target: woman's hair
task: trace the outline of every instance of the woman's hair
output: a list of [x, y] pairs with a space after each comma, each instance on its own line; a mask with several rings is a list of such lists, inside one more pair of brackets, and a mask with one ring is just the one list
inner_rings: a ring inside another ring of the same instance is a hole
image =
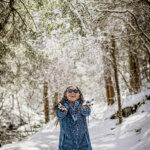
[[[60, 103], [62, 103], [62, 104], [67, 101], [68, 101], [66, 94], [69, 88], [73, 87], [77, 87], [76, 88], [79, 92], [79, 96], [80, 94], [79, 98], [81, 101], [82, 104], [84, 102], [84, 98], [83, 95], [78, 87], [74, 86], [70, 86], [68, 87], [67, 87], [65, 91], [61, 100], [60, 99]], [[57, 119], [55, 123], [57, 124], [55, 125], [58, 125], [59, 119]], [[56, 112], [57, 105], [56, 105], [53, 110]]]
[[[67, 88], [64, 93], [63, 97], [60, 102], [60, 103], [64, 103], [64, 102], [68, 101], [67, 96], [66, 98], [66, 94], [69, 88], [70, 90], [71, 87], [75, 87], [74, 86], [71, 86], [67, 87]], [[78, 91], [79, 91], [79, 96], [80, 94], [79, 98], [83, 104], [84, 100], [84, 99], [82, 94], [79, 88], [75, 86]]]

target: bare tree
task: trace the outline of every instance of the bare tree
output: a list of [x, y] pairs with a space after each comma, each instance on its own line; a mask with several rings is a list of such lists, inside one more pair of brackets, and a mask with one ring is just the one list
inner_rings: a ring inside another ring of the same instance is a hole
[[45, 119], [45, 123], [48, 123], [49, 121], [49, 107], [48, 94], [48, 84], [45, 80], [43, 87], [44, 85], [43, 90], [43, 95], [44, 109]]
[[111, 63], [110, 59], [106, 58], [110, 56], [107, 56], [110, 50], [109, 51], [108, 41], [105, 41], [103, 44], [104, 53], [103, 57], [104, 69], [104, 74], [105, 86], [107, 101], [108, 105], [112, 105], [114, 102], [115, 92], [114, 94], [114, 89], [112, 81], [112, 76], [110, 68]]
[[55, 118], [56, 115], [56, 108], [55, 108], [58, 103], [58, 92], [55, 92], [53, 102], [53, 112], [52, 113]]
[[116, 55], [116, 44], [114, 38], [114, 37], [113, 35], [111, 40], [112, 44], [111, 53], [113, 65], [114, 75], [116, 87], [117, 94], [118, 106], [118, 110], [119, 124], [123, 123], [122, 122], [122, 115], [121, 100], [120, 89], [119, 85], [118, 72], [117, 64]]

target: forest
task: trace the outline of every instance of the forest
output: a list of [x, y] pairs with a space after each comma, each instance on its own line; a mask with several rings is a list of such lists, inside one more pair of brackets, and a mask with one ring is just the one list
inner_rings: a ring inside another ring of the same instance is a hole
[[[94, 144], [94, 133], [96, 132], [92, 127], [92, 122], [96, 123], [101, 119], [101, 123], [105, 124], [105, 117], [114, 123], [110, 125], [112, 129], [115, 123], [117, 131], [119, 130], [116, 126], [125, 125], [128, 116], [136, 115], [139, 110], [144, 107], [141, 112], [145, 113], [144, 122], [139, 128], [133, 129], [137, 132], [145, 131], [143, 143], [140, 145], [145, 145], [143, 149], [135, 147], [136, 149], [129, 147], [124, 150], [148, 150], [150, 139], [147, 135], [150, 135], [150, 130], [144, 127], [145, 120], [150, 122], [150, 64], [150, 0], [54, 0], [0, 0], [0, 147], [23, 140], [25, 138], [38, 133], [41, 129], [45, 129], [53, 127], [58, 129], [56, 118], [55, 106], [61, 99], [66, 88], [71, 85], [77, 86], [82, 92], [85, 100], [89, 100], [94, 99], [92, 112], [90, 118], [88, 119], [91, 133], [91, 140]], [[93, 150], [109, 150], [107, 146], [99, 147], [93, 145]], [[39, 147], [34, 150], [49, 150]], [[11, 150], [24, 150], [22, 149], [16, 149], [12, 147]], [[9, 150], [9, 146], [5, 148], [1, 150]], [[55, 150], [57, 146], [50, 150]], [[57, 144], [58, 136], [55, 141]], [[119, 147], [113, 148], [119, 150]], [[101, 124], [96, 126], [101, 127]], [[98, 145], [99, 141], [95, 142]]]

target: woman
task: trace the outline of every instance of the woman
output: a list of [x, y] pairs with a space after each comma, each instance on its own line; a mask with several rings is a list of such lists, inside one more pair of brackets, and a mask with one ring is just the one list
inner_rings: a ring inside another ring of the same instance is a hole
[[84, 100], [83, 101], [83, 96], [81, 92], [78, 87], [71, 86], [67, 88], [62, 99], [59, 104], [56, 105], [56, 114], [58, 118], [60, 121], [60, 129], [59, 146], [59, 150], [92, 150], [90, 139], [87, 126], [86, 117], [87, 116], [89, 116], [91, 111], [90, 109], [91, 108], [86, 105], [82, 105]]

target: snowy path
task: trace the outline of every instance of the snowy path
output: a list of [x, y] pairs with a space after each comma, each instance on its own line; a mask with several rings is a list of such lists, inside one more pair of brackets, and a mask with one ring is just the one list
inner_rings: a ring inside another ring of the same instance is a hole
[[[96, 111], [92, 114], [89, 120], [89, 131], [93, 150], [146, 150], [150, 150], [150, 102], [148, 101], [147, 100], [146, 104], [142, 105], [138, 110], [136, 114], [134, 114], [123, 120], [123, 124], [121, 125], [117, 125], [116, 127], [117, 120], [113, 120], [107, 119], [107, 115], [105, 115], [106, 111], [104, 111], [104, 107], [102, 107]], [[7, 145], [1, 148], [0, 150], [57, 150], [58, 145], [59, 131], [59, 124], [58, 127], [54, 126], [54, 121], [53, 121], [46, 126], [37, 133], [20, 142], [12, 144]], [[99, 112], [99, 113], [100, 114], [96, 113], [99, 119], [94, 119], [95, 114], [95, 112]], [[109, 111], [112, 111], [107, 109], [107, 113], [109, 114], [108, 110]]]

